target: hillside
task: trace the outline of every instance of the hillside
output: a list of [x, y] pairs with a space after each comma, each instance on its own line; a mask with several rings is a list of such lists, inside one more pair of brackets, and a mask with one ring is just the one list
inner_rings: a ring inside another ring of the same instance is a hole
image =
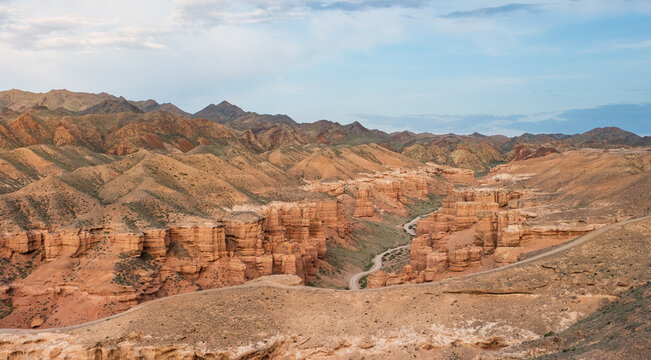
[[[208, 106], [194, 114], [190, 114], [169, 103], [160, 104], [153, 100], [133, 101], [106, 94], [75, 93], [64, 90], [54, 90], [42, 94], [12, 90], [0, 92], [0, 148], [7, 150], [37, 144], [74, 145], [88, 147], [94, 151], [122, 155], [136, 152], [139, 148], [167, 152], [186, 152], [197, 146], [238, 142], [248, 150], [259, 153], [290, 145], [354, 145], [374, 143], [422, 162], [429, 162], [469, 169], [483, 173], [496, 164], [527, 159], [583, 147], [612, 148], [627, 146], [649, 146], [651, 140], [617, 128], [598, 128], [582, 134], [569, 135], [557, 134], [524, 134], [518, 137], [486, 136], [477, 133], [469, 135], [437, 135], [426, 133], [418, 134], [406, 132], [390, 134], [366, 128], [358, 122], [345, 125], [326, 120], [299, 124], [286, 115], [271, 115], [248, 112], [226, 101]], [[212, 136], [202, 136], [187, 129], [189, 124]]]

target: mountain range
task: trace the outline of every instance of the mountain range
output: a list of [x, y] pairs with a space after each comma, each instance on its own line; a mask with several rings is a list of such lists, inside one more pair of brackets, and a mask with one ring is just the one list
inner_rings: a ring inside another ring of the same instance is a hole
[[16, 90], [0, 91], [0, 148], [7, 150], [38, 144], [82, 146], [97, 152], [115, 155], [128, 155], [144, 148], [166, 153], [187, 152], [199, 146], [211, 145], [244, 147], [248, 151], [260, 153], [290, 145], [320, 144], [325, 145], [352, 145], [373, 143], [420, 161], [437, 163], [484, 171], [494, 164], [577, 147], [599, 147], [644, 146], [651, 144], [651, 137], [642, 137], [615, 127], [599, 128], [577, 135], [553, 134], [526, 134], [510, 138], [500, 135], [486, 136], [477, 133], [465, 135], [402, 132], [388, 133], [378, 130], [371, 130], [356, 122], [345, 125], [323, 119], [312, 123], [298, 123], [286, 115], [273, 115], [248, 112], [226, 101], [208, 106], [192, 115], [170, 103], [160, 104], [154, 100], [134, 101], [105, 93], [94, 94], [64, 90], [53, 90], [46, 93], [35, 93]]

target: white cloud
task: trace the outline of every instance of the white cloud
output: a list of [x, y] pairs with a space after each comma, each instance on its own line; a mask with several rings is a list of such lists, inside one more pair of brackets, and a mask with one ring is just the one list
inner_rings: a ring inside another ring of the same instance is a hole
[[145, 28], [129, 26], [113, 28], [118, 24], [113, 20], [90, 20], [77, 14], [52, 17], [38, 17], [23, 19], [12, 19], [0, 32], [0, 40], [4, 40], [17, 49], [37, 50], [60, 49], [68, 49], [86, 51], [101, 49], [130, 48], [157, 49], [165, 49], [163, 45], [154, 40], [160, 31]]
[[651, 40], [643, 40], [645, 41], [641, 41], [629, 43], [624, 43], [616, 46], [620, 49], [640, 49], [651, 48]]
[[121, 34], [118, 32], [117, 34], [97, 33], [88, 33], [80, 36], [58, 37], [50, 37], [38, 40], [34, 42], [34, 48], [42, 50], [45, 49], [76, 49], [84, 51], [91, 51], [97, 49], [122, 49], [126, 48], [139, 49], [149, 49], [160, 50], [165, 49], [164, 45], [140, 37]]
[[315, 13], [332, 12], [342, 13], [365, 11], [376, 9], [399, 8], [420, 8], [432, 0], [310, 0], [306, 1], [292, 0], [244, 0], [238, 1], [212, 0], [176, 0], [177, 8], [173, 17], [180, 23], [187, 26], [196, 26], [209, 27], [224, 24], [241, 24], [260, 23], [291, 19], [301, 19], [316, 16]]

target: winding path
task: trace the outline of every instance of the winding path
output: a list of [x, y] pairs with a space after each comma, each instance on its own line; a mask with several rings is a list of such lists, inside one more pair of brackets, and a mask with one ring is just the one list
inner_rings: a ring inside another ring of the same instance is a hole
[[[369, 270], [358, 273], [352, 276], [349, 281], [349, 290], [360, 290], [359, 285], [359, 280], [363, 277], [379, 270], [382, 268], [382, 259], [385, 255], [394, 251], [403, 249], [410, 248], [411, 244], [411, 238], [410, 243], [406, 245], [402, 245], [394, 248], [389, 249], [377, 255], [373, 259], [373, 266]], [[419, 216], [406, 223], [403, 227], [406, 232], [413, 238], [416, 234], [414, 230], [410, 227], [420, 220], [421, 216]]]

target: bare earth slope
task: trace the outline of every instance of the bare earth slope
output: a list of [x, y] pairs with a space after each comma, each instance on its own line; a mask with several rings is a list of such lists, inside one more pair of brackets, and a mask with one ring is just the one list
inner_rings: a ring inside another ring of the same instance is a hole
[[485, 358], [526, 358], [544, 353], [546, 349], [537, 347], [523, 348], [516, 345], [539, 338], [551, 331], [557, 333], [567, 329], [571, 324], [595, 311], [629, 287], [644, 285], [651, 274], [647, 251], [651, 243], [651, 219], [647, 217], [614, 225], [590, 234], [553, 253], [497, 270], [431, 284], [393, 287], [374, 291], [352, 292], [295, 287], [260, 280], [247, 285], [184, 295], [149, 302], [121, 315], [91, 324], [55, 331], [4, 331], [0, 354], [15, 358], [53, 354], [85, 358], [100, 353], [111, 358], [131, 358], [139, 356], [202, 357], [257, 359], [266, 356], [286, 358], [428, 358], [473, 358], [479, 355]]
[[[222, 141], [238, 141], [250, 150], [265, 151], [288, 145], [320, 144], [327, 145], [354, 145], [374, 143], [422, 162], [432, 162], [483, 172], [500, 163], [544, 156], [555, 152], [587, 147], [600, 148], [612, 148], [650, 145], [649, 137], [642, 137], [618, 128], [599, 128], [577, 135], [549, 134], [525, 134], [519, 137], [485, 136], [481, 134], [461, 135], [401, 132], [389, 134], [381, 131], [368, 129], [357, 122], [345, 125], [326, 120], [310, 123], [298, 124], [287, 115], [272, 115], [247, 112], [225, 101], [217, 105], [210, 105], [193, 115], [184, 111], [169, 103], [159, 105], [155, 100], [133, 101], [104, 93], [96, 94], [54, 90], [47, 93], [34, 93], [17, 90], [0, 91], [0, 150], [39, 144], [71, 145], [86, 146], [96, 151], [122, 155], [135, 152], [140, 148], [186, 152], [199, 145], [218, 144]], [[224, 128], [232, 129], [232, 134], [224, 133]], [[200, 128], [200, 135], [190, 130]]]

